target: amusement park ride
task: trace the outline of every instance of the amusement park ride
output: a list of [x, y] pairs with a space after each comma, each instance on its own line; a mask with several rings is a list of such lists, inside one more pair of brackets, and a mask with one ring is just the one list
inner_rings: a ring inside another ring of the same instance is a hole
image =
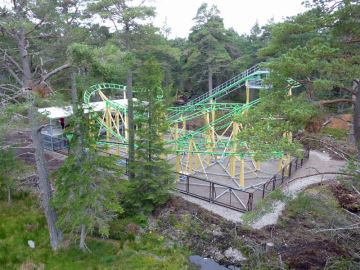
[[[255, 65], [213, 89], [212, 92], [208, 92], [189, 101], [183, 106], [169, 108], [168, 119], [170, 126], [170, 134], [166, 134], [165, 138], [168, 147], [171, 151], [167, 158], [174, 166], [179, 175], [179, 181], [181, 181], [181, 175], [192, 175], [208, 179], [215, 179], [223, 183], [234, 185], [245, 190], [260, 183], [286, 166], [290, 160], [290, 156], [286, 155], [281, 152], [273, 152], [273, 159], [261, 163], [253, 158], [253, 153], [237, 139], [238, 135], [241, 130], [241, 124], [233, 120], [239, 115], [249, 113], [259, 103], [260, 99], [251, 100], [251, 90], [266, 88], [263, 82], [269, 71], [259, 65]], [[127, 103], [125, 96], [126, 86], [108, 83], [102, 83], [90, 87], [84, 94], [84, 103], [85, 111], [90, 110], [94, 117], [99, 128], [99, 134], [105, 133], [104, 140], [99, 141], [98, 145], [108, 145], [108, 151], [126, 157], [126, 153], [128, 138], [128, 126]], [[246, 96], [246, 104], [217, 102], [230, 93], [245, 88]], [[50, 119], [58, 119], [71, 115], [71, 108], [52, 108], [39, 109], [40, 113], [46, 113]], [[111, 99], [109, 92], [123, 95], [124, 99]], [[196, 128], [190, 128], [193, 124], [198, 123]], [[291, 134], [286, 135], [291, 139]]]

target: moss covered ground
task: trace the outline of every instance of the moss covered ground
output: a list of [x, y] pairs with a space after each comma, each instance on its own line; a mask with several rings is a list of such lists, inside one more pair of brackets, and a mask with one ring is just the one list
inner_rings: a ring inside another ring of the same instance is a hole
[[[83, 269], [124, 269], [128, 270], [135, 269], [190, 269], [188, 262], [189, 251], [177, 246], [168, 247], [164, 238], [157, 234], [150, 232], [145, 232], [140, 235], [135, 237], [122, 234], [121, 240], [114, 240], [91, 237], [87, 242], [90, 251], [86, 253], [81, 252], [73, 241], [68, 240], [66, 248], [55, 253], [51, 251], [45, 219], [36, 200], [28, 195], [22, 195], [15, 198], [12, 205], [9, 207], [5, 201], [0, 201], [0, 269], [57, 269], [61, 270], [65, 269], [69, 270], [74, 269], [78, 270]], [[119, 226], [113, 225], [118, 230], [125, 230], [126, 222], [119, 222]], [[31, 249], [28, 244], [28, 240], [35, 241], [35, 248]]]

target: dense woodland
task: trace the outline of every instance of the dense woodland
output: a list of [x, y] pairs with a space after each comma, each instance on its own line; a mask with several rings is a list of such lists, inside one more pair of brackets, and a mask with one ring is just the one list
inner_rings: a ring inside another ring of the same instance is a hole
[[[161, 135], [169, 131], [165, 115], [167, 107], [182, 105], [188, 100], [206, 92], [259, 62], [272, 71], [266, 82], [272, 89], [259, 92], [262, 101], [251, 114], [241, 115], [236, 118], [245, 128], [238, 139], [246, 141], [257, 154], [259, 159], [267, 159], [272, 151], [279, 150], [296, 155], [303, 143], [302, 139], [291, 142], [282, 136], [286, 132], [293, 132], [295, 136], [312, 131], [325, 115], [345, 112], [352, 115], [353, 153], [346, 155], [349, 166], [345, 173], [347, 186], [359, 192], [360, 186], [358, 155], [360, 148], [360, 4], [358, 0], [321, 0], [305, 1], [306, 11], [281, 22], [270, 21], [265, 25], [255, 24], [249, 33], [241, 34], [232, 29], [225, 28], [222, 16], [216, 6], [202, 4], [194, 15], [193, 26], [187, 38], [169, 39], [171, 30], [166, 23], [159, 29], [151, 23], [157, 12], [148, 1], [118, 0], [53, 0], [14, 0], [0, 5], [0, 187], [4, 202], [4, 216], [22, 215], [21, 210], [31, 212], [28, 223], [48, 229], [38, 234], [30, 230], [32, 237], [40, 239], [44, 252], [34, 255], [33, 265], [23, 269], [43, 269], [37, 263], [50, 256], [49, 269], [108, 269], [112, 263], [121, 269], [190, 269], [186, 257], [192, 252], [180, 245], [167, 246], [164, 236], [148, 233], [139, 240], [137, 234], [139, 225], [132, 228], [128, 223], [144, 225], [157, 207], [166, 203], [173, 184], [172, 167], [162, 158], [167, 152]], [[81, 107], [83, 91], [101, 81], [126, 85], [129, 117], [129, 182], [118, 181], [124, 173], [116, 164], [116, 158], [98, 156], [90, 118], [85, 117]], [[50, 173], [46, 165], [46, 156], [41, 141], [40, 134], [45, 119], [37, 114], [37, 108], [73, 104], [74, 111], [69, 132], [73, 135], [69, 156], [59, 170]], [[31, 166], [17, 159], [7, 138], [14, 130], [31, 130], [35, 164]], [[30, 253], [20, 251], [16, 241], [2, 245], [2, 237], [6, 235], [5, 225], [0, 225], [0, 267], [5, 264], [5, 269], [16, 269], [31, 258]], [[39, 188], [39, 204], [33, 195], [26, 195], [18, 186], [29, 174], [36, 176]], [[95, 243], [95, 238], [120, 240], [122, 253], [100, 260], [106, 254], [116, 253], [110, 243]], [[245, 95], [239, 92], [226, 97], [228, 102], [245, 102]], [[287, 95], [289, 78], [301, 85], [291, 97]], [[135, 88], [147, 89], [134, 97], [149, 101], [145, 108], [133, 98]], [[280, 269], [269, 263], [269, 268], [258, 268], [252, 263], [263, 260], [254, 257], [246, 269]], [[67, 257], [82, 262], [78, 264], [61, 264]], [[6, 256], [11, 248], [19, 250], [19, 257]], [[15, 221], [7, 227], [20, 234]], [[156, 99], [160, 88], [164, 96], [161, 103]], [[30, 210], [20, 203], [23, 199], [32, 205]], [[47, 222], [38, 211], [40, 203]], [[148, 117], [134, 117], [134, 111]], [[80, 258], [73, 241], [82, 251]], [[164, 258], [161, 263], [156, 262], [157, 255]], [[86, 262], [92, 253], [99, 261], [93, 259]], [[330, 269], [356, 269], [355, 263], [353, 268], [325, 268]], [[135, 131], [134, 125], [146, 127]]]

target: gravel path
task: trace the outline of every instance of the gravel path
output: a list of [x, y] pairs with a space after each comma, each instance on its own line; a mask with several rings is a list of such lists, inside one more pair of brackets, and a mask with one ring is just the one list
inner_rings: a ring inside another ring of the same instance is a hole
[[[321, 172], [337, 172], [346, 165], [346, 162], [331, 159], [328, 154], [317, 151], [311, 151], [309, 160], [305, 163], [303, 167], [298, 170], [292, 175], [292, 179]], [[283, 189], [285, 195], [295, 198], [299, 192], [300, 192], [310, 185], [320, 183], [326, 179], [327, 180], [333, 179], [337, 176], [333, 175], [321, 175], [317, 176], [312, 176], [307, 178], [299, 179], [293, 181], [285, 185]], [[285, 207], [285, 202], [278, 201], [273, 204], [273, 208], [272, 212], [268, 213], [261, 217], [254, 223], [250, 226], [256, 229], [260, 229], [268, 225], [276, 224], [278, 219], [281, 215]]]
[[[303, 167], [298, 169], [297, 171], [293, 173], [292, 178], [293, 179], [304, 176], [313, 174], [319, 172], [337, 172], [347, 164], [343, 161], [333, 160], [328, 154], [317, 151], [310, 151], [310, 157]], [[228, 220], [234, 222], [241, 222], [242, 213], [232, 210], [195, 198], [181, 194], [181, 197], [219, 215]], [[314, 176], [296, 180], [287, 184], [283, 187], [284, 193], [288, 196], [295, 197], [300, 191], [313, 184], [319, 183], [323, 181], [335, 178], [334, 174], [326, 176]], [[266, 214], [258, 219], [255, 223], [251, 225], [254, 229], [260, 229], [265, 226], [273, 224], [276, 224], [278, 219], [285, 207], [285, 203], [278, 201], [274, 203], [272, 212]]]

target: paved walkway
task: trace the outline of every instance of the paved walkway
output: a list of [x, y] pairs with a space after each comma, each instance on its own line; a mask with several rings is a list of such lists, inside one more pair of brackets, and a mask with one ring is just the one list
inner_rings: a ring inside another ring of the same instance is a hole
[[[289, 183], [283, 186], [284, 194], [295, 197], [298, 193], [310, 185], [318, 183], [322, 181], [332, 179], [336, 177], [335, 175], [322, 175], [303, 178], [295, 180], [292, 183], [291, 180], [301, 177], [314, 174], [320, 172], [337, 172], [346, 165], [346, 161], [333, 160], [328, 154], [317, 151], [311, 151], [309, 158], [303, 166], [293, 173]], [[183, 198], [219, 215], [228, 220], [235, 222], [241, 222], [241, 217], [243, 213], [212, 204], [202, 200], [185, 195], [179, 195]], [[273, 211], [263, 216], [252, 225], [253, 228], [258, 229], [268, 225], [274, 224], [275, 225], [285, 206], [284, 202], [275, 202], [273, 206]]]

